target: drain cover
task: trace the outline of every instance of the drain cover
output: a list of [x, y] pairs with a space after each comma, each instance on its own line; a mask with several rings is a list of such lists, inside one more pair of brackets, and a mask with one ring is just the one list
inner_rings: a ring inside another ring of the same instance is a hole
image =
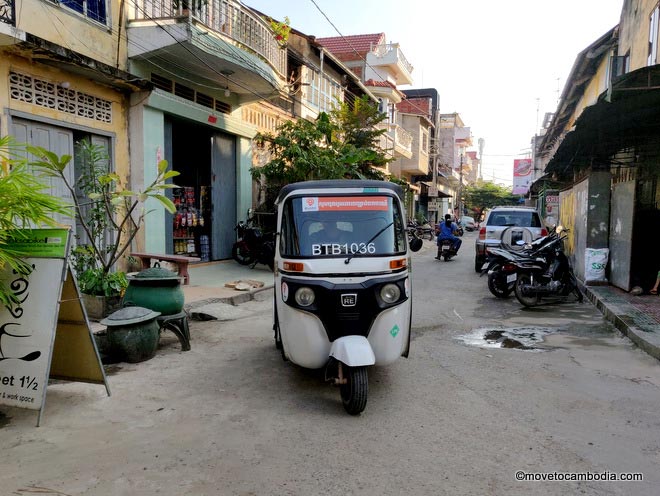
[[478, 329], [467, 335], [457, 336], [457, 339], [462, 340], [466, 345], [477, 346], [487, 348], [503, 348], [539, 351], [538, 345], [543, 342], [546, 335], [556, 332], [556, 329], [549, 328], [529, 327], [523, 327], [521, 328], [495, 329]]

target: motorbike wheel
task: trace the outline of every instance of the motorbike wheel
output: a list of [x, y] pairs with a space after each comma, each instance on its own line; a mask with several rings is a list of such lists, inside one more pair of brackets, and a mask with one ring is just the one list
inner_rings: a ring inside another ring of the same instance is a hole
[[235, 243], [232, 247], [232, 258], [237, 262], [242, 265], [251, 265], [254, 261], [254, 257], [247, 246], [246, 242], [240, 241]]
[[530, 296], [522, 294], [522, 289], [523, 285], [531, 285], [531, 278], [529, 274], [518, 274], [518, 277], [514, 287], [516, 297], [521, 304], [526, 307], [533, 307], [538, 305], [540, 301], [537, 296]]
[[368, 389], [368, 376], [366, 367], [352, 367], [344, 366], [344, 373], [347, 383], [340, 386], [340, 392], [343, 405], [347, 413], [351, 415], [358, 415], [365, 409], [367, 401]]
[[488, 274], [488, 288], [493, 295], [498, 298], [507, 298], [510, 294], [513, 289], [513, 285], [508, 284], [506, 281], [506, 277], [499, 269], [499, 267], [495, 267], [493, 271]]

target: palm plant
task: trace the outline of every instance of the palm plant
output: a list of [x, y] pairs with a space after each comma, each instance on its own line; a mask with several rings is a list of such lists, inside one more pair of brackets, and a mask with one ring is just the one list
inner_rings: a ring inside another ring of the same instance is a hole
[[[30, 164], [26, 156], [27, 145], [18, 143], [10, 136], [0, 137], [0, 270], [8, 268], [23, 276], [29, 275], [33, 268], [23, 260], [23, 254], [10, 246], [9, 239], [20, 239], [23, 235], [20, 229], [58, 225], [53, 218], [54, 213], [66, 214], [66, 205], [59, 199], [48, 194], [48, 186], [38, 172], [30, 170]], [[20, 303], [14, 293], [4, 280], [0, 280], [0, 305], [11, 306]]]

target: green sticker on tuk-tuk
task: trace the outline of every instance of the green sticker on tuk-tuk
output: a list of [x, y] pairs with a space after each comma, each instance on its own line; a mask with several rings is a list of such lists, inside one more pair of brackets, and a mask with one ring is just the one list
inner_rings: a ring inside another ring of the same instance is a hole
[[394, 338], [397, 336], [400, 330], [398, 326], [399, 325], [395, 325], [390, 331], [391, 336]]
[[378, 188], [374, 187], [367, 187], [363, 188], [363, 190], [364, 193], [369, 193], [378, 192], [379, 190]]

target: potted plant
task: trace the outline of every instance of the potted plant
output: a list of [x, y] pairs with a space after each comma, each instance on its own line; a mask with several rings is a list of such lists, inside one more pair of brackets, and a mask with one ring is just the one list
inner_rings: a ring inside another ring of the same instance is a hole
[[93, 144], [88, 140], [82, 140], [76, 144], [76, 179], [73, 185], [63, 172], [73, 157], [68, 155], [58, 156], [42, 149], [28, 149], [31, 153], [39, 158], [34, 164], [49, 175], [59, 178], [71, 193], [77, 225], [85, 235], [77, 236], [77, 245], [71, 255], [71, 262], [77, 277], [89, 317], [95, 319], [103, 318], [119, 305], [121, 297], [128, 284], [125, 272], [117, 267], [132, 244], [147, 214], [143, 203], [151, 197], [173, 214], [175, 206], [162, 192], [167, 188], [174, 188], [174, 184], [166, 184], [167, 180], [178, 175], [176, 171], [169, 170], [167, 161], [161, 161], [158, 165], [156, 178], [142, 191], [135, 192], [127, 189], [122, 178], [115, 173], [108, 171], [109, 156], [104, 147]]
[[291, 30], [289, 17], [285, 17], [283, 22], [279, 22], [272, 19], [270, 19], [270, 26], [273, 33], [276, 41], [281, 48], [285, 48], [286, 47]]
[[[66, 207], [61, 200], [48, 194], [48, 187], [38, 174], [30, 170], [25, 151], [26, 145], [17, 143], [11, 136], [0, 137], [0, 269], [9, 268], [24, 276], [29, 275], [33, 268], [22, 259], [22, 254], [12, 249], [6, 242], [11, 237], [21, 237], [20, 229], [29, 228], [36, 226], [56, 226], [52, 213], [66, 214]], [[20, 304], [14, 292], [7, 286], [6, 282], [0, 279], [0, 304], [9, 307]]]

